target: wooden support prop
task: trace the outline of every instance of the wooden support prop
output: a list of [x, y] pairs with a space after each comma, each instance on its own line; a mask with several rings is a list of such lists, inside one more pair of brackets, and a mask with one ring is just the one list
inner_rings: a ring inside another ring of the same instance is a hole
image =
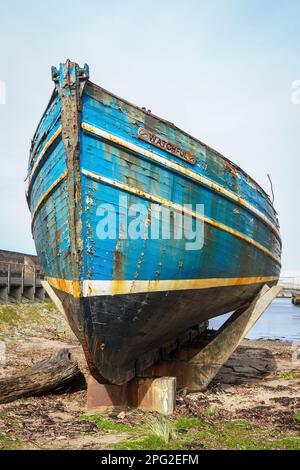
[[173, 357], [173, 359], [161, 361], [145, 371], [144, 375], [149, 376], [174, 375], [177, 379], [177, 388], [184, 388], [191, 392], [202, 391], [206, 389], [219, 370], [235, 350], [253, 326], [280, 291], [282, 287], [276, 286], [270, 288], [265, 284], [257, 296], [248, 307], [235, 312], [231, 316], [220, 329], [214, 337], [205, 345], [198, 345], [187, 346], [180, 349]]
[[43, 288], [46, 292], [52, 301], [61, 313], [65, 316], [66, 316], [65, 311], [63, 305], [61, 301], [56, 294], [53, 289], [47, 281], [43, 280], [42, 279], [41, 284]]
[[118, 408], [126, 408], [128, 405], [128, 396], [127, 392], [128, 386], [127, 384], [121, 385], [122, 386], [111, 384], [102, 384], [97, 381], [93, 376], [89, 376], [87, 383], [87, 410], [96, 412], [97, 411], [101, 412], [105, 411], [109, 409]]
[[38, 363], [19, 374], [4, 378], [0, 380], [0, 403], [6, 403], [14, 401], [21, 398], [40, 394], [54, 390], [72, 382], [79, 383], [83, 383], [84, 379], [83, 375], [80, 371], [77, 362], [73, 359], [69, 350], [64, 347], [54, 355]]

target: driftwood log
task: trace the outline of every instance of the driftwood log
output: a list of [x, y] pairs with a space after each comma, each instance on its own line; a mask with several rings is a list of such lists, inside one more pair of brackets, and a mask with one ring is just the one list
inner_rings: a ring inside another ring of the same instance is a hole
[[37, 363], [23, 372], [0, 380], [0, 403], [6, 403], [11, 402], [20, 398], [37, 395], [47, 392], [55, 390], [73, 382], [83, 384], [84, 378], [79, 368], [77, 363], [73, 358], [69, 350], [64, 348], [49, 358]]

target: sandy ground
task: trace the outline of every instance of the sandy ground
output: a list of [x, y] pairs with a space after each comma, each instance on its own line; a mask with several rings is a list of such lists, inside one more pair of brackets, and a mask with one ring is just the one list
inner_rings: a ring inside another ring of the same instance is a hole
[[[206, 392], [186, 395], [184, 391], [178, 392], [176, 416], [192, 416], [211, 421], [217, 413], [218, 419], [231, 420], [244, 420], [248, 422], [297, 435], [299, 431], [299, 425], [295, 420], [295, 415], [300, 409], [300, 396], [299, 363], [295, 362], [295, 351], [292, 345], [276, 341], [249, 341], [245, 340], [219, 373]], [[83, 420], [81, 416], [85, 414], [86, 388], [59, 390], [54, 393], [43, 396], [24, 399], [11, 403], [0, 405], [0, 448], [27, 448], [38, 449], [61, 448], [84, 449], [110, 449], [117, 441], [126, 439], [126, 434], [102, 429], [96, 423]], [[51, 355], [62, 347], [68, 347], [77, 360], [82, 371], [87, 378], [88, 372], [83, 354], [80, 346], [62, 317], [49, 303], [32, 306], [10, 307], [0, 306], [0, 338], [6, 344], [6, 359], [0, 367], [0, 377], [5, 378]], [[110, 414], [109, 418], [130, 426], [138, 426], [144, 419], [144, 413], [134, 410], [128, 410], [125, 415]], [[18, 319], [14, 321], [14, 313], [18, 311]]]
[[242, 344], [222, 368], [206, 392], [193, 394], [189, 394], [188, 399], [189, 406], [193, 409], [194, 403], [201, 403], [218, 409], [221, 416], [227, 419], [247, 419], [260, 424], [271, 423], [281, 428], [296, 429], [293, 417], [295, 412], [299, 411], [300, 405], [300, 378], [298, 365], [293, 362], [294, 349], [292, 345], [276, 341], [254, 341], [244, 340]]

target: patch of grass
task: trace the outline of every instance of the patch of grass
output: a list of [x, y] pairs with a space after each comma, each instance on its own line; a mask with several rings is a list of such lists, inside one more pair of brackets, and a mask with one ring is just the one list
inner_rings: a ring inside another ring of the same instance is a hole
[[14, 416], [13, 417], [6, 414], [4, 413], [6, 412], [0, 412], [0, 421], [1, 421], [6, 425], [19, 425], [22, 420], [18, 417]]
[[[50, 313], [50, 310], [48, 308], [49, 304], [43, 304], [37, 304], [21, 305], [21, 309], [22, 317], [23, 322], [34, 322], [40, 324], [51, 322], [51, 318], [50, 320], [45, 313], [45, 311]], [[49, 308], [52, 310], [52, 307]]]
[[[42, 337], [47, 337], [61, 339], [74, 339], [73, 335], [62, 314], [60, 313], [52, 302], [24, 303], [19, 304], [5, 305], [0, 304], [0, 340], [5, 340], [6, 337], [14, 336], [14, 342], [27, 336]], [[21, 335], [14, 335], [18, 331]]]
[[273, 440], [274, 441], [267, 442], [265, 443], [265, 447], [263, 447], [263, 449], [272, 450], [278, 449], [283, 450], [300, 450], [300, 437], [296, 436], [288, 436], [290, 437], [285, 437]]
[[151, 436], [155, 436], [162, 440], [166, 445], [172, 440], [176, 438], [175, 426], [171, 420], [161, 415], [157, 416], [153, 416], [149, 417], [146, 423], [146, 428]]
[[15, 307], [13, 306], [0, 306], [0, 325], [14, 326], [18, 324], [20, 317], [19, 313]]
[[292, 435], [280, 434], [277, 436], [270, 438], [271, 432], [272, 432], [271, 428], [261, 428], [246, 421], [235, 420], [237, 421], [219, 421], [216, 425], [216, 430], [215, 435], [217, 438], [217, 448], [250, 450], [295, 449], [300, 448], [300, 438]]
[[[249, 422], [240, 420], [229, 421], [216, 419], [213, 423], [207, 423], [197, 418], [180, 417], [173, 421], [174, 426], [178, 431], [175, 437], [167, 442], [161, 437], [150, 433], [149, 429], [146, 425], [140, 428], [138, 434], [138, 438], [131, 439], [117, 443], [113, 448], [121, 450], [183, 450], [189, 448], [195, 449], [199, 448], [208, 449], [222, 449], [269, 450], [276, 449], [291, 450], [296, 449], [300, 450], [300, 437], [294, 435], [289, 433], [278, 433], [274, 435], [274, 430], [270, 427], [261, 428]], [[179, 432], [180, 429], [185, 430], [184, 434]]]
[[290, 371], [281, 371], [277, 373], [277, 376], [281, 379], [289, 380], [292, 379], [296, 379], [300, 378], [300, 371], [292, 370], [288, 370]]
[[112, 447], [116, 450], [179, 450], [186, 449], [186, 445], [184, 445], [184, 441], [178, 440], [177, 439], [169, 441], [169, 443], [165, 443], [164, 440], [157, 436], [153, 435], [149, 435], [139, 438], [141, 439], [128, 440], [117, 443]]
[[233, 437], [235, 438], [230, 438], [226, 440], [225, 444], [225, 448], [231, 450], [252, 450], [257, 449], [257, 447], [254, 441], [249, 438], [241, 438]]
[[1, 433], [0, 434], [0, 450], [16, 450], [20, 448], [20, 444], [18, 440], [17, 439], [13, 439], [5, 434]]
[[255, 450], [300, 450], [300, 438], [296, 436], [291, 436], [287, 437], [277, 438], [271, 440], [265, 439], [266, 440], [249, 439], [231, 440], [228, 444], [228, 448], [232, 449]]
[[0, 413], [0, 421], [4, 421], [2, 422], [7, 423], [9, 419], [9, 418], [5, 413], [1, 412]]
[[49, 301], [45, 301], [41, 304], [43, 308], [44, 308], [50, 312], [57, 312], [57, 310], [58, 310], [56, 306], [52, 301], [48, 300]]
[[180, 430], [188, 430], [188, 429], [200, 426], [204, 424], [203, 420], [193, 417], [194, 418], [184, 417], [179, 417], [181, 418], [177, 418], [174, 424], [175, 425], [175, 429]]
[[293, 417], [295, 422], [300, 423], [300, 411], [297, 411], [295, 412]]
[[224, 421], [223, 424], [226, 429], [231, 430], [238, 430], [243, 432], [244, 431], [253, 430], [258, 431], [258, 427], [257, 429], [255, 426], [248, 422], [240, 420], [232, 420], [230, 421]]
[[217, 412], [217, 409], [211, 405], [209, 406], [208, 406], [207, 410], [207, 414], [209, 417], [213, 417], [216, 416]]
[[48, 303], [44, 304], [39, 304], [33, 305], [35, 304], [26, 304], [10, 305], [0, 306], [0, 325], [6, 327], [22, 327], [22, 325], [33, 323], [39, 323], [39, 324], [48, 322], [49, 320], [46, 315], [42, 315], [41, 311], [46, 309], [48, 311], [53, 310], [53, 304]]
[[105, 419], [97, 415], [82, 415], [79, 419], [97, 424], [102, 430], [107, 431], [111, 430], [114, 431], [122, 433], [132, 433], [132, 428], [121, 423], [117, 423], [110, 420]]

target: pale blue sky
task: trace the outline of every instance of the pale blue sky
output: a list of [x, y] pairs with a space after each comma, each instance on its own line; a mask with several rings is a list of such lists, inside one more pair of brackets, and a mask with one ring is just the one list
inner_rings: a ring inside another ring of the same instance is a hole
[[1, 160], [0, 181], [0, 248], [35, 252], [30, 230], [30, 217], [24, 197], [24, 182], [31, 138], [52, 91], [50, 68], [69, 57], [81, 64], [88, 62], [93, 81], [173, 122], [218, 150], [245, 169], [269, 192], [268, 172], [272, 177], [275, 193], [275, 206], [279, 214], [284, 245], [283, 269], [300, 271], [299, 177], [300, 173], [300, 105], [292, 105], [291, 98], [293, 80], [300, 80], [300, 0], [172, 0], [151, 1], [135, 0], [71, 0], [44, 2], [32, 0], [0, 0], [0, 80], [6, 81], [7, 103], [0, 106], [0, 156]]

